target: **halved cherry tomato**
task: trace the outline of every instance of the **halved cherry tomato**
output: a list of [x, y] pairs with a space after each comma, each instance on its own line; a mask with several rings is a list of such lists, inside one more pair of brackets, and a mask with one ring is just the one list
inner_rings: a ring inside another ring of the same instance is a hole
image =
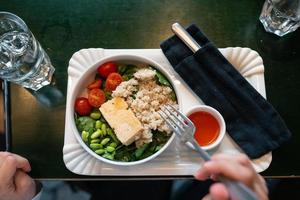
[[78, 97], [75, 101], [75, 111], [80, 115], [88, 115], [90, 114], [92, 110], [92, 106], [89, 103], [88, 99], [84, 97]]
[[123, 80], [122, 76], [118, 73], [111, 73], [107, 78], [105, 84], [105, 89], [108, 91], [112, 91], [116, 89], [116, 88]]
[[102, 83], [102, 80], [100, 79], [96, 79], [96, 80], [87, 86], [87, 87], [89, 90], [97, 88], [100, 88]]
[[114, 73], [112, 72], [117, 72], [117, 67], [116, 63], [112, 62], [107, 62], [103, 64], [98, 67], [97, 70], [100, 76], [104, 78], [107, 78], [109, 74]]
[[90, 104], [92, 106], [97, 108], [101, 106], [105, 101], [105, 93], [103, 92], [104, 91], [98, 88], [97, 88], [90, 90], [88, 93], [88, 101]]

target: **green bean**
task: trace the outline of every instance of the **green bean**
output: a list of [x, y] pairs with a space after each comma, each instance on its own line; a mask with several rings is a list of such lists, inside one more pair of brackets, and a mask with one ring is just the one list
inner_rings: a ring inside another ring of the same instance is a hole
[[106, 149], [106, 151], [110, 153], [116, 150], [114, 149], [116, 148], [109, 146], [107, 146]]
[[93, 134], [92, 132], [91, 139], [95, 139], [100, 136], [102, 135], [100, 134], [102, 134], [100, 129], [97, 129]]
[[89, 133], [90, 132], [84, 131], [83, 130], [81, 136], [83, 141], [86, 142], [88, 141]]
[[108, 145], [115, 148], [117, 147], [117, 143], [113, 142]]
[[100, 139], [94, 139], [90, 141], [92, 142], [90, 143], [100, 143]]
[[95, 124], [95, 128], [97, 129], [101, 129], [102, 123], [100, 120], [97, 120]]
[[89, 145], [91, 146], [90, 147], [94, 150], [100, 149], [104, 147], [103, 146], [102, 144], [93, 143]]
[[92, 112], [91, 114], [90, 112], [90, 117], [95, 120], [100, 119], [101, 115], [101, 113], [99, 112]]
[[103, 135], [106, 135], [107, 131], [106, 128], [107, 130], [106, 126], [107, 125], [103, 123], [101, 127], [101, 128]]
[[94, 151], [96, 152], [95, 153], [99, 154], [100, 155], [101, 155], [106, 152], [105, 151], [104, 149], [98, 149]]
[[101, 142], [101, 143], [103, 146], [107, 144], [110, 140], [110, 138], [104, 138]]

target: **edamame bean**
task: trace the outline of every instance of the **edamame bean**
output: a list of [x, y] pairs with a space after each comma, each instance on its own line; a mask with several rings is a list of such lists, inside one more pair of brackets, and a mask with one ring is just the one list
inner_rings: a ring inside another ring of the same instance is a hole
[[101, 127], [101, 128], [103, 135], [106, 135], [107, 131], [106, 128], [106, 124], [103, 123]]
[[97, 120], [95, 124], [95, 128], [97, 129], [101, 129], [102, 123], [100, 120]]
[[110, 128], [107, 128], [107, 132], [109, 136], [113, 139], [116, 144], [119, 144], [120, 142], [117, 138], [113, 132], [114, 131]]
[[108, 145], [115, 148], [117, 147], [117, 144], [114, 142], [113, 142]]
[[100, 149], [104, 147], [103, 146], [102, 144], [93, 143], [89, 145], [91, 146], [90, 147], [94, 150]]
[[97, 149], [99, 150], [95, 150], [95, 154], [96, 153], [100, 155], [101, 155], [106, 152], [105, 151], [104, 149]]
[[101, 115], [101, 113], [99, 112], [92, 112], [91, 114], [90, 112], [90, 117], [95, 120], [100, 119]]
[[110, 138], [104, 138], [101, 142], [101, 143], [103, 146], [107, 144], [110, 140]]
[[90, 132], [84, 131], [83, 130], [81, 136], [83, 141], [86, 142], [88, 141], [89, 133]]
[[94, 139], [90, 141], [92, 142], [90, 143], [100, 143], [100, 139]]
[[106, 149], [106, 151], [110, 153], [116, 150], [114, 149], [116, 148], [109, 146], [107, 146]]
[[102, 134], [100, 129], [97, 129], [97, 132], [96, 130], [93, 134], [92, 132], [91, 139], [95, 139], [101, 135]]
[[105, 153], [102, 157], [112, 160], [114, 159], [114, 155], [107, 153]]

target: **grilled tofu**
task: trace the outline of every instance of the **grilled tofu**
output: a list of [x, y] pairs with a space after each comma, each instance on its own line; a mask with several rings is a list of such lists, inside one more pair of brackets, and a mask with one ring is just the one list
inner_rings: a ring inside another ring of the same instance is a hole
[[100, 110], [102, 114], [105, 119], [114, 130], [115, 134], [122, 144], [126, 145], [130, 145], [133, 141], [134, 142], [136, 137], [140, 134], [141, 134], [142, 126], [141, 122], [137, 119], [133, 112], [128, 106], [124, 99], [119, 97], [116, 97], [112, 99], [101, 105]]

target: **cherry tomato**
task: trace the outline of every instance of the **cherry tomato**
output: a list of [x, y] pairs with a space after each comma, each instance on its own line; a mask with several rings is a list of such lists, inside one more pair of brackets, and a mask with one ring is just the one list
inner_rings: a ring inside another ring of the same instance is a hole
[[100, 79], [98, 79], [96, 80], [87, 86], [87, 87], [89, 90], [97, 88], [100, 88], [102, 83], [102, 80]]
[[96, 88], [91, 90], [88, 93], [88, 101], [92, 106], [97, 108], [101, 106], [105, 101], [105, 93], [103, 92], [104, 91], [98, 88]]
[[88, 99], [84, 97], [78, 97], [75, 101], [75, 111], [80, 115], [88, 115], [90, 114], [92, 110], [92, 106], [89, 103]]
[[105, 88], [107, 91], [111, 91], [115, 90], [118, 85], [123, 81], [122, 76], [118, 73], [111, 73], [107, 78], [105, 84]]
[[103, 64], [98, 67], [97, 70], [100, 76], [104, 77], [102, 78], [107, 78], [109, 74], [114, 73], [112, 72], [117, 72], [117, 67], [116, 63], [112, 62], [107, 62]]

